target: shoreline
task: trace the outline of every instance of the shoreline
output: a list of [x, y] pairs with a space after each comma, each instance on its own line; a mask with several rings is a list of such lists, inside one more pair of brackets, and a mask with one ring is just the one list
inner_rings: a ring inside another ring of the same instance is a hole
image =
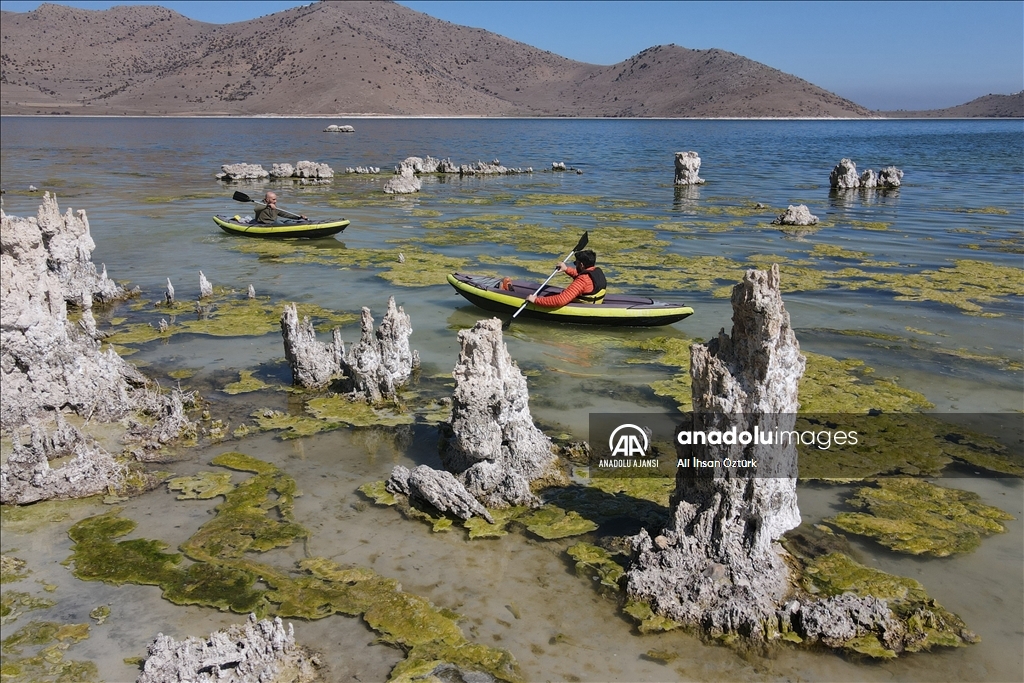
[[870, 122], [889, 121], [1023, 121], [1024, 117], [905, 117], [901, 116], [853, 117], [580, 117], [558, 116], [486, 116], [464, 115], [457, 116], [423, 115], [352, 114], [344, 113], [329, 115], [260, 114], [252, 115], [216, 114], [164, 114], [160, 115], [138, 114], [22, 114], [0, 113], [0, 118], [88, 118], [103, 119], [107, 118], [128, 119], [236, 119], [240, 120], [269, 119], [324, 120], [343, 118], [378, 120], [484, 120], [517, 121], [537, 120], [610, 121], [620, 120], [633, 121], [810, 121], [833, 122], [865, 121]]

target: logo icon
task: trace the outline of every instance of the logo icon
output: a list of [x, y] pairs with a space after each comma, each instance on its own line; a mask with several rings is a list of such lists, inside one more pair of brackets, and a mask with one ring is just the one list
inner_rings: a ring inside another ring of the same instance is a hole
[[619, 426], [612, 432], [609, 438], [609, 446], [612, 456], [635, 457], [633, 456], [645, 457], [649, 444], [647, 433], [641, 427], [627, 423]]

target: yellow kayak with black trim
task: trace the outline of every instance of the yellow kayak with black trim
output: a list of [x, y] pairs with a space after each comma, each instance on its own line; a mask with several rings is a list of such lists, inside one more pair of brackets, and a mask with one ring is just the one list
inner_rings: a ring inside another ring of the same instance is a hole
[[[611, 326], [658, 326], [672, 324], [693, 314], [693, 308], [678, 303], [659, 301], [644, 296], [608, 294], [600, 304], [573, 302], [558, 308], [548, 308], [529, 303], [519, 317], [523, 317], [569, 323]], [[537, 291], [539, 283], [512, 281], [507, 289], [502, 289], [502, 279], [493, 277], [455, 273], [447, 275], [447, 280], [458, 293], [477, 306], [488, 311], [511, 314], [518, 310], [529, 295]], [[551, 296], [561, 292], [562, 288], [546, 285], [538, 296]]]
[[266, 238], [318, 238], [330, 236], [343, 231], [350, 223], [348, 219], [330, 220], [304, 220], [298, 221], [284, 220], [274, 224], [245, 223], [239, 216], [230, 216], [214, 215], [213, 220], [221, 229], [230, 234]]

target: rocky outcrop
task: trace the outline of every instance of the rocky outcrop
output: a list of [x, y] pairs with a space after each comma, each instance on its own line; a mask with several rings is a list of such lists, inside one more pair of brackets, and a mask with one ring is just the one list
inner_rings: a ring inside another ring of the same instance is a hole
[[354, 132], [354, 127], [350, 125], [340, 125], [332, 124], [327, 126], [324, 130], [324, 132], [331, 132], [350, 133]]
[[363, 307], [361, 314], [361, 339], [347, 351], [338, 328], [333, 330], [333, 342], [328, 345], [317, 340], [315, 329], [308, 318], [299, 319], [295, 304], [287, 305], [281, 319], [281, 325], [286, 357], [292, 369], [293, 383], [306, 388], [324, 388], [334, 379], [344, 375], [343, 385], [352, 398], [359, 398], [375, 403], [395, 399], [398, 388], [406, 383], [419, 365], [419, 354], [410, 347], [409, 340], [412, 330], [410, 318], [402, 309], [396, 306], [394, 298], [390, 296], [386, 315], [375, 332], [370, 308]]
[[206, 638], [189, 637], [181, 642], [160, 633], [149, 647], [149, 654], [137, 683], [165, 683], [173, 681], [187, 681], [191, 683], [237, 682], [268, 683], [306, 683], [320, 679], [317, 669], [320, 665], [316, 656], [295, 643], [294, 628], [290, 623], [286, 630], [281, 619], [257, 621], [255, 615], [250, 615], [246, 623], [229, 627], [211, 634]]
[[343, 342], [340, 347], [342, 369], [345, 373], [347, 389], [373, 403], [394, 399], [398, 388], [406, 383], [419, 365], [419, 354], [410, 347], [409, 338], [412, 334], [411, 319], [396, 303], [394, 297], [389, 297], [388, 311], [375, 332], [370, 309], [365, 307], [361, 311], [361, 338], [346, 354]]
[[878, 177], [872, 169], [867, 169], [859, 176], [859, 186], [863, 189], [874, 189], [878, 184]]
[[[93, 439], [84, 435], [66, 421], [58, 411], [55, 415], [56, 426], [49, 432], [37, 424], [32, 430], [28, 444], [15, 439], [13, 450], [0, 472], [0, 503], [5, 505], [33, 503], [42, 500], [77, 498], [106, 493], [123, 487], [128, 471], [127, 465], [119, 462]], [[68, 458], [64, 464], [56, 468], [50, 466], [49, 461]]]
[[459, 332], [460, 354], [453, 375], [456, 381], [450, 422], [442, 423], [439, 449], [444, 468], [455, 474], [473, 496], [488, 508], [504, 508], [510, 505], [537, 504], [530, 485], [544, 479], [554, 481], [560, 478], [550, 440], [534, 425], [529, 409], [529, 398], [525, 376], [513, 362], [503, 341], [500, 319], [478, 321], [473, 328]]
[[773, 220], [773, 224], [792, 226], [805, 226], [816, 225], [818, 222], [818, 217], [811, 214], [806, 205], [790, 205], [785, 212]]
[[380, 174], [380, 168], [378, 167], [366, 166], [368, 167], [359, 166], [357, 167], [346, 167], [346, 173], [353, 174]]
[[295, 167], [288, 163], [274, 163], [270, 172], [258, 164], [226, 164], [221, 166], [221, 172], [216, 174], [216, 178], [228, 182], [252, 180], [295, 178], [305, 181], [324, 181], [332, 179], [334, 175], [333, 169], [328, 164], [305, 160], [297, 162]]
[[900, 187], [904, 176], [904, 172], [894, 166], [891, 166], [880, 169], [878, 180], [878, 185], [888, 189]]
[[316, 179], [324, 180], [333, 178], [334, 172], [332, 168], [326, 163], [321, 163], [305, 160], [297, 162], [294, 170], [293, 177], [299, 178]]
[[221, 172], [216, 174], [216, 178], [226, 181], [259, 180], [268, 178], [270, 174], [261, 165], [257, 164], [237, 163], [239, 164], [225, 164], [221, 166]]
[[512, 175], [533, 173], [532, 167], [522, 168], [513, 168], [502, 166], [496, 159], [494, 163], [490, 163], [479, 161], [474, 164], [463, 164], [458, 167], [458, 172], [460, 176], [490, 175]]
[[[110, 349], [102, 353], [92, 312], [92, 296], [108, 300], [125, 292], [95, 270], [88, 258], [93, 246], [84, 212], [61, 216], [54, 199], [46, 195], [37, 219], [0, 215], [0, 384], [0, 430], [11, 435], [15, 450], [0, 470], [0, 498], [5, 503], [27, 503], [47, 499], [85, 496], [122, 488], [129, 468], [100, 447], [95, 440], [66, 423], [61, 412], [75, 412], [93, 423], [120, 421], [141, 412], [151, 417], [130, 427], [141, 453], [178, 438], [183, 432], [194, 433], [195, 425], [184, 415], [184, 403], [193, 399], [155, 392], [141, 373]], [[69, 323], [65, 301], [74, 300], [83, 308], [79, 326]], [[32, 432], [28, 442], [22, 443], [26, 426]], [[58, 459], [66, 461], [56, 468], [49, 463]], [[160, 420], [173, 413], [172, 421]]]
[[321, 388], [327, 386], [332, 379], [341, 373], [344, 347], [340, 339], [340, 331], [336, 328], [334, 332], [334, 343], [328, 345], [317, 340], [315, 328], [307, 316], [300, 320], [294, 303], [286, 306], [281, 318], [281, 326], [286, 358], [292, 370], [293, 384], [306, 388]]
[[833, 189], [843, 190], [856, 188], [860, 186], [860, 180], [856, 168], [856, 164], [848, 158], [843, 158], [831, 171], [829, 177], [830, 187]]
[[[789, 588], [789, 575], [777, 541], [784, 532], [800, 524], [796, 493], [797, 454], [795, 447], [750, 443], [682, 445], [679, 458], [740, 462], [743, 466], [679, 470], [672, 502], [672, 523], [653, 540], [645, 530], [634, 539], [634, 559], [627, 573], [627, 590], [631, 598], [649, 602], [656, 613], [703, 629], [713, 635], [736, 633], [760, 640], [777, 627], [777, 611]], [[730, 336], [723, 329], [715, 340], [691, 347], [693, 430], [749, 433], [791, 429], [796, 418], [798, 382], [806, 366], [780, 295], [778, 266], [767, 272], [750, 270], [732, 292], [733, 326]]]
[[704, 184], [706, 181], [698, 176], [701, 164], [701, 160], [697, 152], [693, 151], [675, 153], [675, 168], [674, 185], [680, 186]]
[[566, 171], [567, 169], [565, 162], [552, 162], [551, 169], [553, 171]]
[[383, 191], [388, 194], [410, 194], [420, 191], [422, 184], [421, 180], [416, 177], [412, 166], [403, 164], [395, 170], [396, 175], [385, 183]]
[[400, 465], [394, 467], [392, 473], [385, 486], [388, 491], [405, 495], [411, 500], [427, 503], [441, 513], [449, 513], [465, 520], [475, 515], [484, 518], [489, 522], [494, 523], [491, 515], [466, 489], [461, 482], [448, 472], [434, 469], [422, 464], [411, 472], [406, 468]]

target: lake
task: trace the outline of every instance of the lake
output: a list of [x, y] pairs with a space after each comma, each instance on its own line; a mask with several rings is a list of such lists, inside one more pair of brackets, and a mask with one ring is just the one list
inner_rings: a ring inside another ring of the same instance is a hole
[[[213, 416], [234, 429], [265, 408], [301, 415], [302, 398], [281, 390], [291, 378], [278, 329], [138, 336], [139, 328], [169, 316], [155, 307], [170, 278], [180, 301], [197, 299], [200, 270], [215, 286], [224, 311], [252, 285], [276, 316], [288, 301], [308, 310], [328, 340], [327, 314], [357, 313], [365, 305], [379, 318], [392, 295], [410, 316], [423, 366], [412, 390], [424, 398], [450, 394], [458, 332], [486, 315], [457, 295], [443, 278], [453, 270], [542, 279], [587, 230], [612, 290], [686, 302], [696, 313], [680, 323], [656, 329], [558, 327], [520, 320], [505, 335], [510, 353], [527, 375], [534, 418], [552, 435], [586, 439], [590, 412], [675, 409], [676, 399], [664, 386], [681, 370], [655, 353], [670, 340], [709, 339], [732, 324], [728, 293], [747, 267], [780, 263], [785, 303], [803, 350], [874, 368], [870, 374], [922, 395], [943, 418], [1019, 412], [1024, 408], [1024, 125], [1019, 121], [807, 121], [21, 118], [5, 117], [0, 135], [4, 212], [34, 216], [43, 190], [56, 192], [61, 208], [86, 209], [97, 247], [92, 258], [115, 278], [141, 287], [142, 297], [96, 313], [101, 329], [123, 333], [110, 340], [160, 384], [199, 390]], [[290, 440], [270, 431], [201, 446], [165, 468], [182, 475], [209, 469], [210, 458], [232, 449], [275, 463], [299, 482], [295, 518], [312, 532], [306, 543], [268, 552], [264, 560], [282, 567], [312, 555], [360, 565], [401, 580], [403, 588], [461, 614], [468, 639], [512, 651], [528, 680], [1020, 680], [1024, 670], [1021, 581], [1024, 493], [1020, 480], [960, 473], [942, 484], [972, 491], [1016, 518], [972, 554], [928, 560], [895, 553], [871, 541], [852, 539], [864, 563], [915, 579], [981, 636], [981, 644], [864, 664], [828, 653], [785, 649], [770, 659], [748, 659], [677, 632], [640, 636], [616, 605], [576, 575], [564, 549], [575, 540], [543, 541], [521, 531], [496, 540], [469, 541], [459, 529], [443, 533], [365, 500], [356, 487], [386, 477], [393, 465], [436, 464], [436, 425], [419, 413], [413, 425], [396, 429], [344, 428]], [[82, 622], [96, 605], [110, 605], [112, 616], [67, 655], [94, 661], [104, 681], [134, 679], [123, 658], [141, 655], [158, 630], [181, 639], [239, 621], [239, 615], [170, 604], [155, 587], [80, 582], [58, 563], [70, 556], [69, 525], [110, 508], [87, 500], [64, 506], [58, 520], [35, 526], [4, 525], [3, 550], [28, 561], [35, 579], [54, 585], [57, 606], [32, 617]], [[373, 643], [374, 635], [359, 619], [336, 617], [296, 624], [297, 641], [324, 652], [333, 680], [384, 680], [402, 653]], [[305, 242], [268, 242], [225, 235], [211, 221], [212, 214], [249, 214], [251, 206], [231, 201], [235, 189], [257, 197], [272, 187], [282, 208], [323, 218], [345, 216], [352, 224], [335, 238]], [[160, 538], [175, 549], [207, 519], [217, 501], [180, 501], [162, 488], [121, 504], [139, 527], [132, 537]], [[425, 177], [419, 194], [391, 197], [381, 191], [391, 171], [404, 157], [430, 155], [462, 164], [492, 160], [534, 172], [507, 176]], [[328, 163], [337, 174], [330, 184], [222, 183], [213, 176], [225, 163], [293, 163], [305, 159]], [[828, 172], [845, 156], [863, 169], [896, 166], [906, 173], [899, 190], [830, 192]], [[799, 492], [804, 521], [818, 521], [839, 511], [853, 487], [806, 484]], [[698, 151], [704, 186], [673, 186], [674, 152]], [[770, 222], [790, 204], [805, 204], [821, 221], [815, 230], [781, 230]], [[234, 395], [223, 389], [249, 372], [268, 388]], [[352, 124], [352, 134], [324, 133], [328, 123]], [[344, 173], [356, 165], [381, 167], [381, 175]], [[646, 654], [652, 650], [677, 652], [667, 664]], [[358, 323], [343, 326], [345, 342], [358, 339]], [[553, 172], [552, 161], [583, 172]]]

